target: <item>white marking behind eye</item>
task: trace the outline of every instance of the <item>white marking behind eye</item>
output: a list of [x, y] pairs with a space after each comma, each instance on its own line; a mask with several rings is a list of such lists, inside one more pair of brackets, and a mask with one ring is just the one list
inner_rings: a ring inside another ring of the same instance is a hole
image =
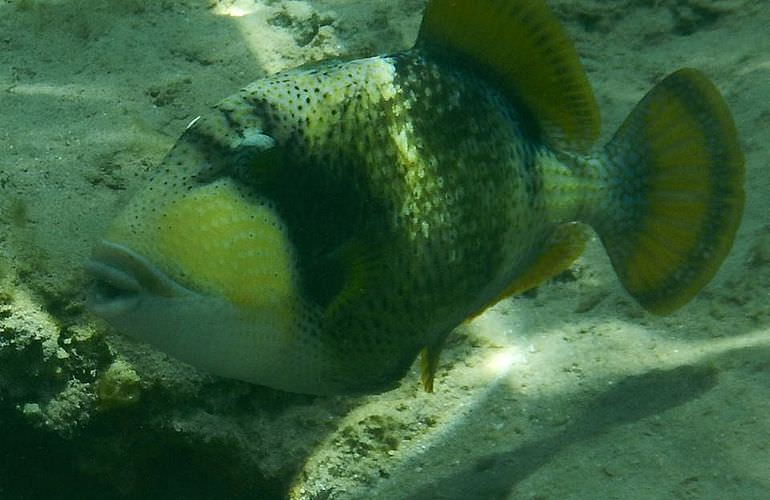
[[200, 120], [201, 116], [200, 115], [191, 120], [190, 123], [186, 126], [186, 130], [187, 130], [191, 128]]

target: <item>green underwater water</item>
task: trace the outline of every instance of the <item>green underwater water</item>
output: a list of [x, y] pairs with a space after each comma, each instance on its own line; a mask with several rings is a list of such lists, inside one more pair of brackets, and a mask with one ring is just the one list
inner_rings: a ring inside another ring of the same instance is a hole
[[762, 0], [550, 1], [576, 43], [601, 105], [606, 139], [644, 92], [664, 75], [681, 66], [698, 67], [714, 79], [734, 113], [747, 160], [747, 209], [735, 246], [714, 282], [682, 311], [664, 318], [648, 316], [623, 293], [597, 241], [569, 272], [523, 296], [507, 300], [455, 332], [443, 354], [434, 395], [421, 391], [416, 367], [393, 392], [357, 397], [318, 397], [297, 395], [213, 377], [122, 337], [84, 310], [88, 282], [82, 267], [103, 229], [199, 111], [265, 74], [325, 58], [357, 57], [407, 48], [418, 31], [424, 0], [228, 1], [0, 0], [0, 499], [178, 498], [317, 499], [550, 499], [629, 498], [638, 499], [765, 498], [770, 486], [770, 388], [770, 247], [768, 163], [770, 42], [764, 34], [770, 15]]

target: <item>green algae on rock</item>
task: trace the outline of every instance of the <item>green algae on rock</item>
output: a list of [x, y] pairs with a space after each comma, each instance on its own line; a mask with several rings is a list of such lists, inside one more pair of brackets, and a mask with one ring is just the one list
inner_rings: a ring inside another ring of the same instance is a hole
[[116, 359], [101, 375], [96, 382], [96, 395], [98, 399], [97, 406], [99, 410], [106, 410], [134, 405], [138, 402], [141, 394], [141, 380], [131, 365], [124, 360], [120, 359]]

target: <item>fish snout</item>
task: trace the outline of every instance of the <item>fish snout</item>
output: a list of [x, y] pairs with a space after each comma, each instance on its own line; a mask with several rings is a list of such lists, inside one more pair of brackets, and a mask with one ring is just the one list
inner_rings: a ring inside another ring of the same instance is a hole
[[149, 295], [171, 297], [183, 294], [186, 290], [157, 269], [146, 259], [129, 248], [103, 239], [96, 248], [90, 261], [86, 263], [85, 268], [93, 281], [86, 303], [89, 310], [107, 319], [126, 314], [137, 308], [144, 297]]

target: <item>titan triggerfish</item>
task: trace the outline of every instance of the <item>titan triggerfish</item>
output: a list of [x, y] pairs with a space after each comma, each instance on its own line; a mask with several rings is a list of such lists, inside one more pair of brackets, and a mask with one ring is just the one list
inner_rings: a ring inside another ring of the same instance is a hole
[[681, 69], [664, 78], [640, 101], [607, 145], [596, 148], [600, 127], [598, 107], [576, 51], [555, 15], [542, 0], [429, 0], [415, 46], [400, 53], [298, 68], [257, 80], [192, 122], [142, 188], [112, 223], [87, 267], [95, 282], [88, 307], [124, 333], [209, 372], [293, 392], [327, 394], [380, 391], [395, 386], [422, 352], [423, 384], [431, 391], [443, 341], [456, 326], [507, 296], [525, 291], [567, 269], [581, 252], [592, 230], [599, 236], [626, 291], [649, 312], [665, 315], [688, 302], [715, 274], [732, 245], [744, 206], [744, 162], [731, 114], [715, 86], [697, 69]]

